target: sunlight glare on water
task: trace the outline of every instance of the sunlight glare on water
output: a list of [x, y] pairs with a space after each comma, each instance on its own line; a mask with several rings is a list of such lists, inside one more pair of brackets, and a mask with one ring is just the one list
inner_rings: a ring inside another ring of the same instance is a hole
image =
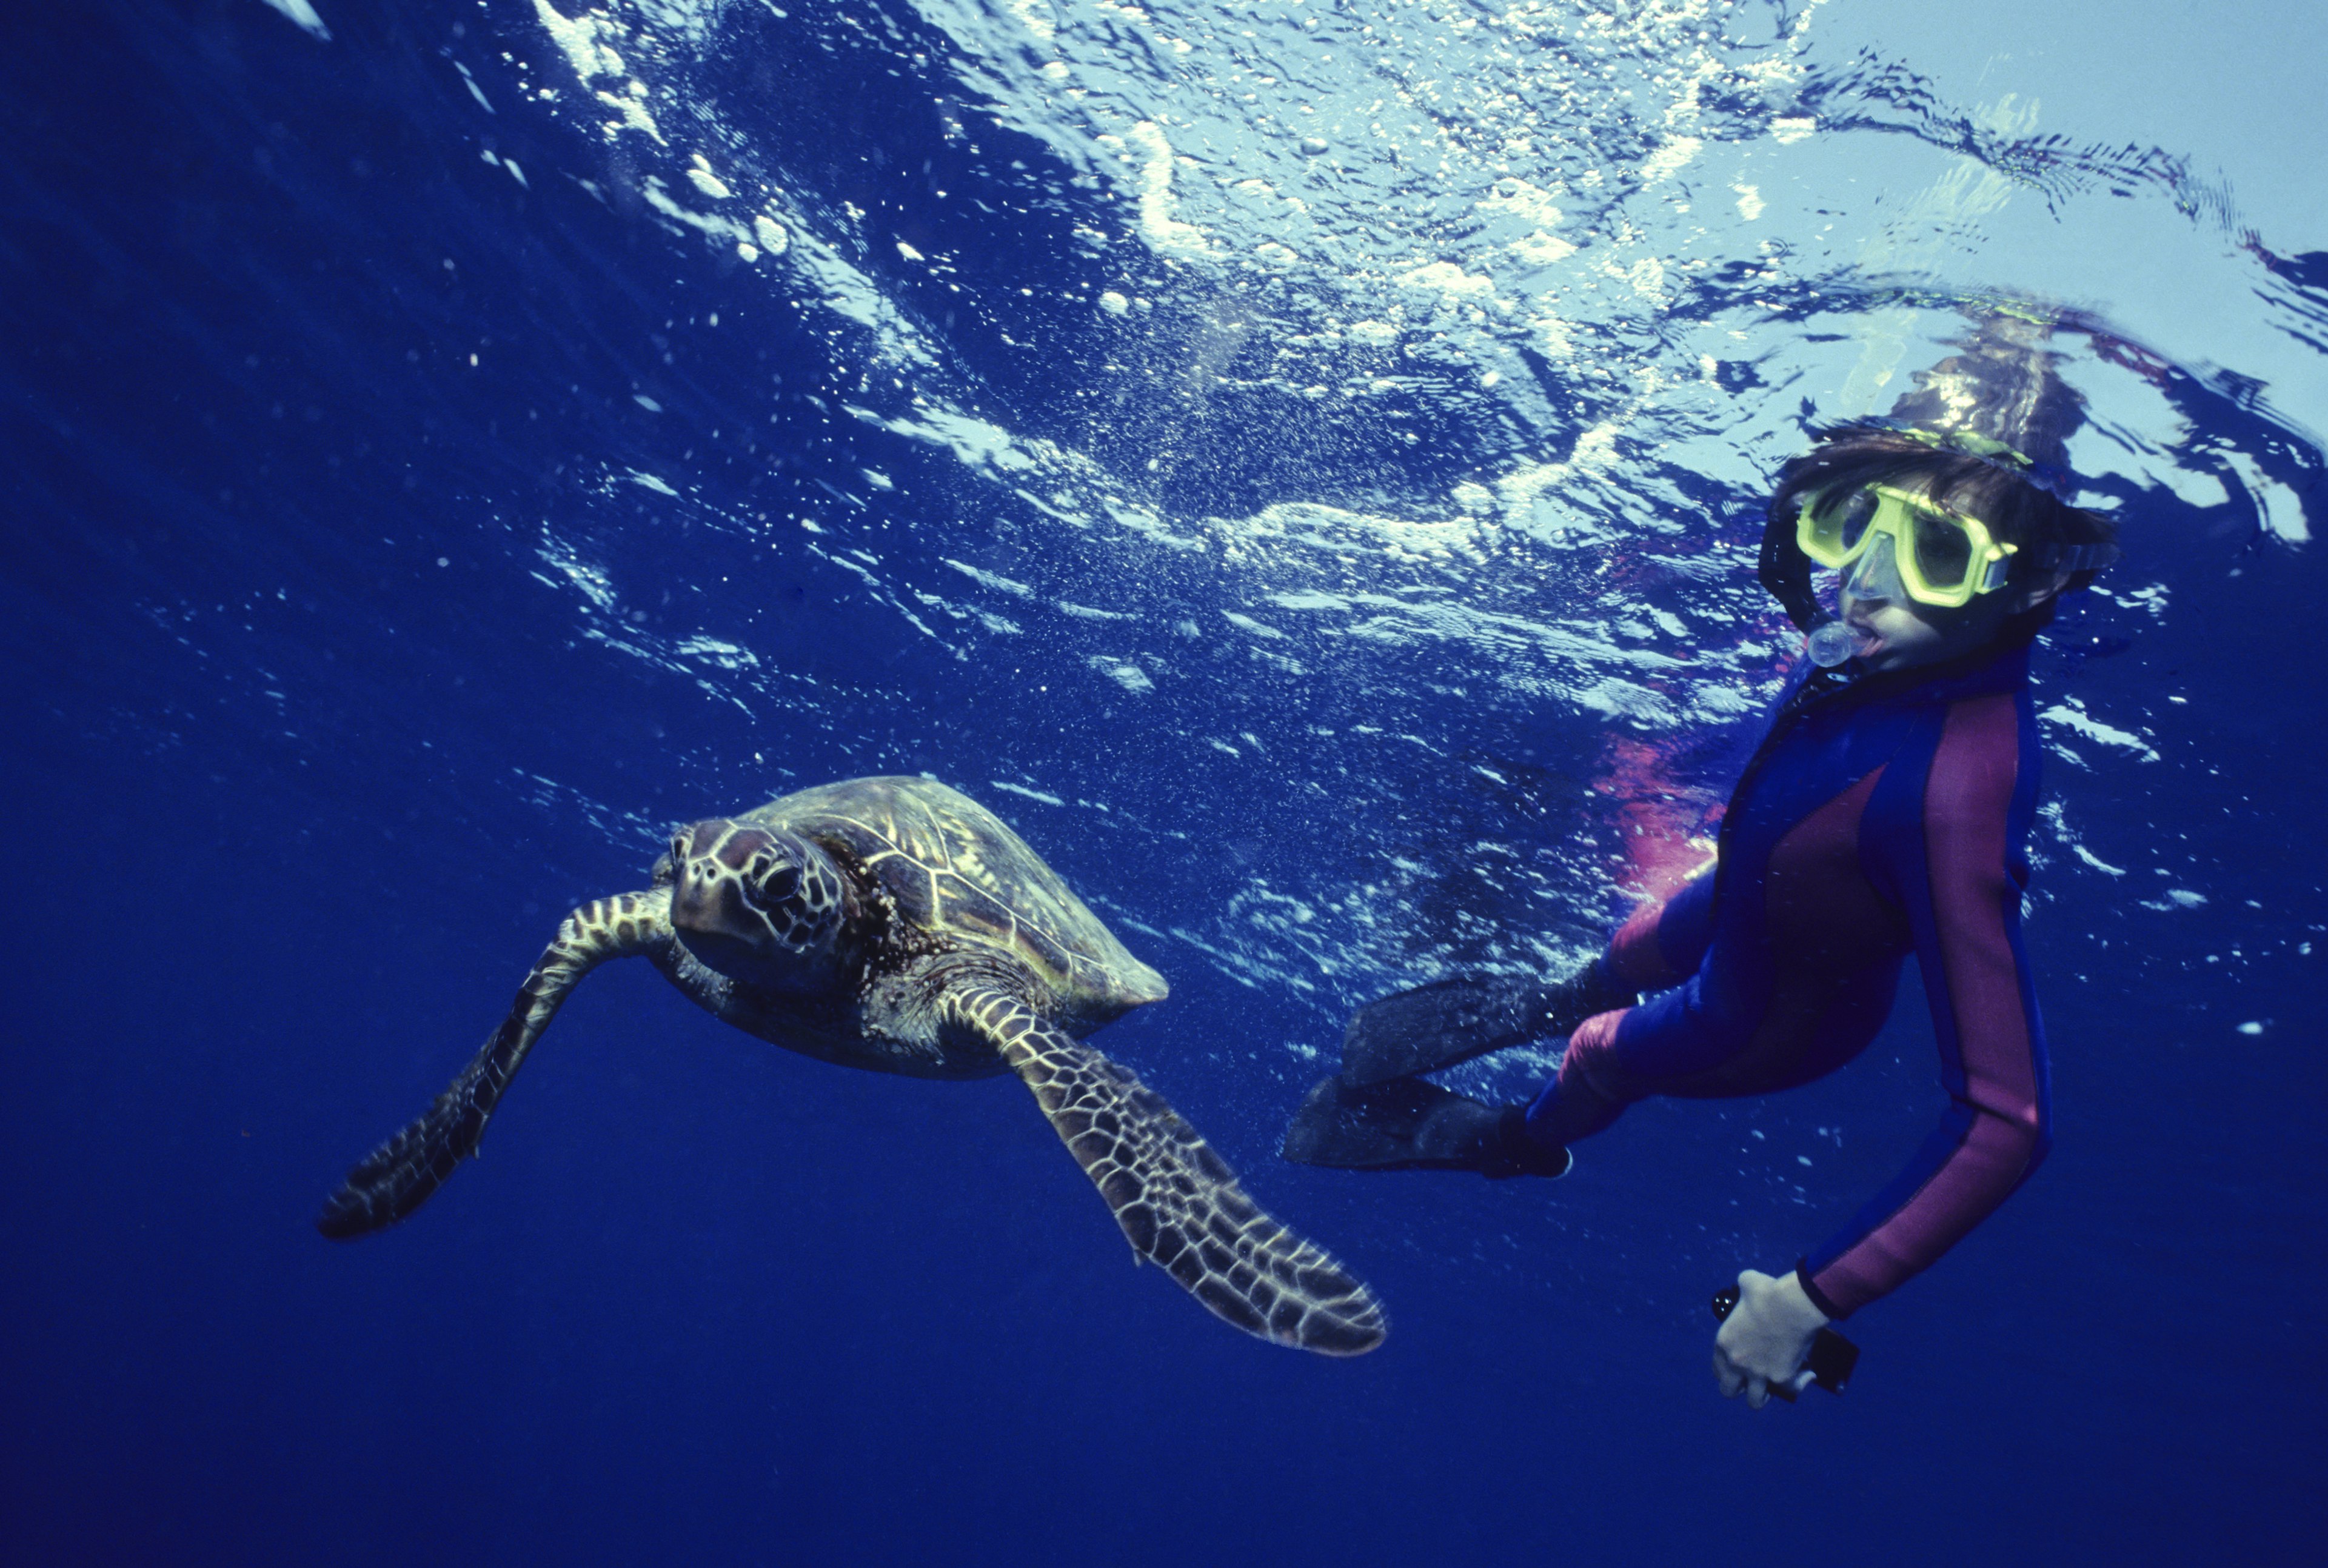
[[[697, 676], [751, 714], [803, 703], [842, 736], [898, 692], [803, 693], [742, 634], [653, 638], [621, 629], [621, 590], [590, 576], [637, 487], [855, 580], [904, 636], [1164, 741], [1097, 756], [1021, 709], [982, 728], [993, 789], [1118, 812], [1112, 830], [1300, 845], [1177, 934], [1239, 977], [1319, 989], [1329, 1012], [1351, 973], [1495, 960], [1540, 966], [1580, 952], [1645, 869], [1620, 850], [1604, 733], [1663, 743], [1747, 724], [1775, 690], [1789, 636], [1752, 581], [1757, 486], [1819, 424], [1884, 409], [1981, 301], [2018, 300], [2090, 330], [2058, 340], [2095, 416], [2073, 452], [2103, 506], [2139, 499], [2246, 518], [2272, 548], [2302, 544], [2314, 524], [2284, 463], [2193, 437], [2192, 418], [2234, 399], [2276, 437], [2311, 448], [2268, 389], [2316, 390], [2320, 363], [2288, 318], [2317, 319], [2317, 298], [2252, 276], [2262, 248], [2226, 182], [2110, 123], [2055, 124], [1998, 54], [1967, 98], [1874, 48], [1824, 49], [1833, 8], [1703, 4], [1096, 5], [923, 4], [913, 37], [893, 22], [742, 5], [640, 4], [568, 14], [537, 0], [539, 96], [603, 139], [608, 165], [569, 174], [631, 183], [639, 217], [736, 255], [831, 345], [820, 408], [928, 451], [903, 480], [874, 467], [804, 490], [798, 517], [732, 510], [664, 454], [665, 474], [607, 466], [608, 508], [551, 518], [540, 546], [598, 637]], [[826, 52], [894, 49], [961, 161], [960, 192], [906, 171], [915, 202], [869, 209], [764, 125], [724, 64], [774, 28], [817, 33]], [[2176, 750], [2175, 712], [2154, 699], [2113, 693], [2105, 710], [2067, 695], [2043, 708], [2062, 759], [2126, 781]], [[963, 201], [1050, 214], [1073, 244], [1056, 277], [1030, 287], [929, 238]], [[1602, 750], [1560, 782], [1573, 804], [1544, 819], [1595, 852], [1548, 852], [1493, 805], [1456, 829], [1445, 820], [1450, 776], [1507, 805], [1517, 776], [1564, 746]], [[2179, 381], [2154, 345], [2189, 341], [2188, 289], [2095, 266], [2099, 248], [2203, 266], [2245, 318]], [[2089, 607], [2079, 633], [2105, 643], [2170, 611], [2143, 507], [2133, 562]], [[2060, 805], [2049, 820], [2065, 875], [2107, 876]], [[933, 543], [921, 552], [879, 545], [898, 526]], [[1686, 839], [1703, 799], [1662, 824]], [[1454, 878], [1468, 896], [1424, 907]]]

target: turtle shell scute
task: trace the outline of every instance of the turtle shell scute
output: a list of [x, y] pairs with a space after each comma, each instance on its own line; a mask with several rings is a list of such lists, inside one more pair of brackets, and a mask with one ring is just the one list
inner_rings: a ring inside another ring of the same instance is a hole
[[942, 784], [915, 777], [854, 779], [798, 792], [746, 813], [746, 818], [801, 833], [854, 862], [887, 893], [896, 917], [943, 944], [959, 943], [1011, 953], [1063, 997], [1105, 998], [1150, 1000], [1163, 989], [1153, 972], [1133, 957], [1053, 870], [1006, 825], [981, 805]]

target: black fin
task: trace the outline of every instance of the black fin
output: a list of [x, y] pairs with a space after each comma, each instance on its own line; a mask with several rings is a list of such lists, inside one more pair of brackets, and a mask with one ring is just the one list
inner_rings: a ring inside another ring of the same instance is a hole
[[1377, 999], [1354, 1013], [1345, 1032], [1341, 1076], [1349, 1085], [1361, 1086], [1436, 1071], [1479, 1056], [1543, 1038], [1563, 1035], [1594, 1013], [1633, 1004], [1636, 995], [1614, 991], [1602, 984], [1595, 963], [1555, 984], [1499, 976], [1459, 977]]
[[1359, 1089], [1328, 1077], [1311, 1090], [1288, 1127], [1281, 1153], [1289, 1161], [1347, 1169], [1479, 1169], [1485, 1158], [1488, 1136], [1499, 1112], [1421, 1079], [1405, 1078]]
[[1344, 1169], [1471, 1170], [1496, 1178], [1527, 1175], [1554, 1178], [1565, 1174], [1571, 1163], [1567, 1150], [1542, 1148], [1527, 1133], [1522, 1107], [1488, 1105], [1413, 1077], [1359, 1088], [1328, 1077], [1314, 1087], [1289, 1125], [1280, 1154], [1289, 1161]]

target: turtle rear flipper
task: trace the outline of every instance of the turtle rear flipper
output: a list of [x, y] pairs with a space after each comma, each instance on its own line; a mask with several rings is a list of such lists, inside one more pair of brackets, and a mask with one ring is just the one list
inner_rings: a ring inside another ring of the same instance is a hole
[[461, 1160], [475, 1154], [486, 1122], [520, 1066], [574, 985], [600, 962], [639, 953], [668, 935], [668, 891], [658, 889], [595, 901], [571, 913], [523, 984], [508, 1017], [459, 1076], [437, 1097], [428, 1111], [386, 1141], [353, 1169], [316, 1220], [317, 1229], [327, 1237], [343, 1240], [385, 1227], [407, 1217], [443, 1184]]
[[1256, 1337], [1328, 1355], [1351, 1357], [1375, 1348], [1387, 1334], [1385, 1315], [1372, 1293], [1327, 1253], [1281, 1225], [1248, 1197], [1227, 1166], [1183, 1118], [1134, 1074], [1037, 1017], [1021, 1002], [1000, 991], [972, 991], [948, 996], [953, 1020], [986, 1037], [1032, 1091], [1060, 1137], [1100, 1191], [1137, 1253], [1157, 1263], [1215, 1314]]

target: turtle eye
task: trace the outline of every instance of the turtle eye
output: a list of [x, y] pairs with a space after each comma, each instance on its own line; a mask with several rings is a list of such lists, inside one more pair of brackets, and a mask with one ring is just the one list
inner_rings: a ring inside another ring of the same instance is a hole
[[793, 901], [799, 887], [799, 868], [790, 865], [782, 865], [772, 873], [764, 873], [759, 866], [753, 867], [753, 874], [742, 878], [742, 889], [746, 902], [762, 910]]

